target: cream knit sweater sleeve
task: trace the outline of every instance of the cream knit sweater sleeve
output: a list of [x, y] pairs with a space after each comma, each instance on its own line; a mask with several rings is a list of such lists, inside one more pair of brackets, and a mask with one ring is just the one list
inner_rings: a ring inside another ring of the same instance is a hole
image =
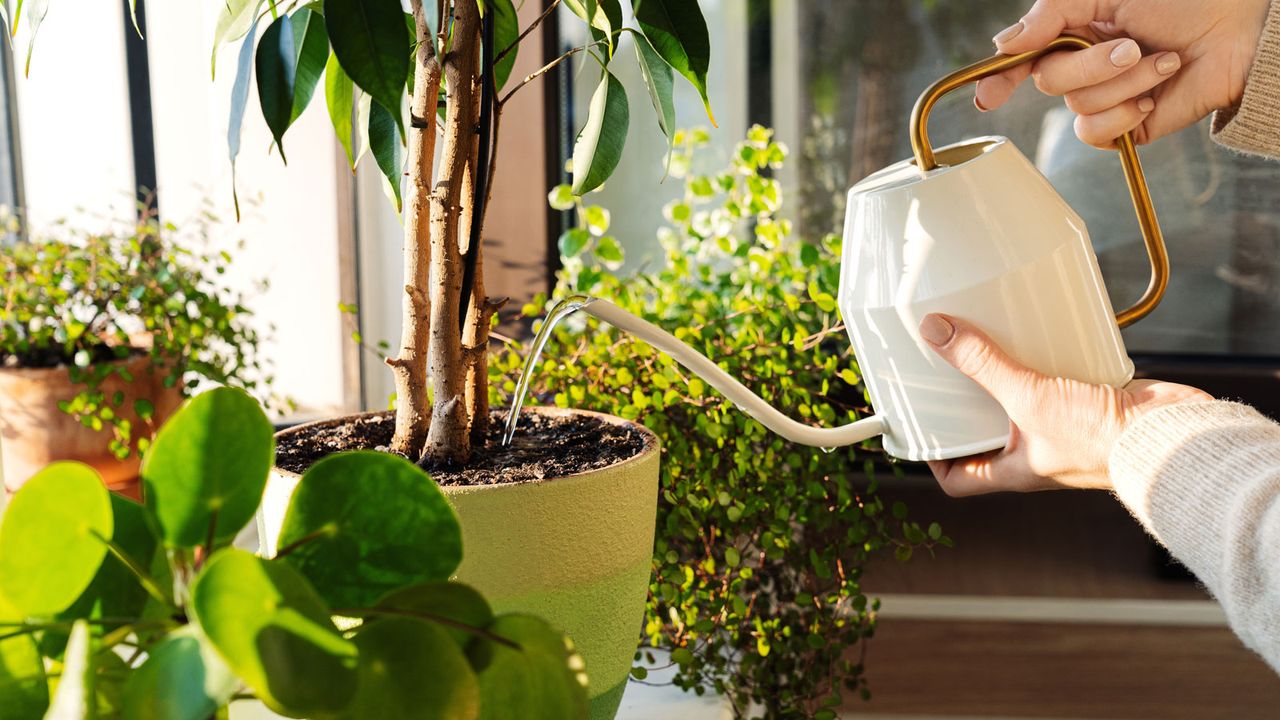
[[1110, 471], [1118, 497], [1149, 532], [1198, 577], [1221, 604], [1231, 626], [1241, 639], [1280, 673], [1280, 426], [1246, 405], [1217, 401], [1167, 406], [1140, 417], [1125, 430], [1111, 454]]
[[1280, 158], [1280, 0], [1272, 0], [1255, 58], [1247, 80], [1244, 94], [1239, 107], [1215, 113], [1212, 128], [1213, 137], [1221, 144], [1243, 152]]

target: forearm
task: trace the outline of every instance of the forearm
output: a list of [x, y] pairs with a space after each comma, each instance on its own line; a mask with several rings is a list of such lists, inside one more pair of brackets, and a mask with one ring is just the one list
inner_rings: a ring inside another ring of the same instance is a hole
[[1215, 140], [1224, 145], [1243, 152], [1280, 158], [1280, 0], [1273, 0], [1246, 84], [1243, 97], [1238, 107], [1220, 111], [1214, 114], [1212, 131]]
[[1221, 603], [1233, 628], [1247, 645], [1261, 654], [1270, 665], [1280, 672], [1280, 426], [1244, 405], [1222, 401], [1166, 406], [1140, 417], [1125, 430], [1111, 454], [1110, 471], [1119, 498], [1154, 537], [1191, 569]]

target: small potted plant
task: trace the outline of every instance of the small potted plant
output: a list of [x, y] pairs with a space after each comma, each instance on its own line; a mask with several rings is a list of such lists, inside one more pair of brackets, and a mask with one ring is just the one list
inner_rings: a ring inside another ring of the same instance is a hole
[[[307, 471], [286, 515], [282, 549], [267, 559], [230, 545], [257, 510], [274, 456], [273, 428], [256, 402], [240, 390], [220, 388], [191, 399], [160, 431], [143, 464], [146, 506], [108, 492], [92, 467], [63, 461], [41, 470], [15, 494], [0, 523], [0, 715], [8, 719], [119, 717], [125, 719], [207, 720], [216, 717], [264, 717], [271, 712], [294, 718], [507, 718], [570, 720], [587, 717], [583, 662], [565, 636], [534, 616], [494, 613], [477, 590], [449, 581], [463, 554], [458, 519], [435, 484], [415, 465], [387, 453], [358, 452], [331, 456]], [[392, 519], [380, 510], [393, 504], [399, 511]]]
[[257, 348], [260, 339], [242, 295], [220, 281], [231, 256], [197, 249], [175, 238], [177, 231], [148, 216], [121, 231], [85, 233], [63, 228], [56, 234], [0, 248], [0, 443], [6, 489], [11, 493], [43, 466], [56, 460], [76, 460], [94, 467], [111, 489], [136, 496], [139, 457], [156, 429], [197, 383], [209, 381], [265, 392], [271, 379], [263, 370]]

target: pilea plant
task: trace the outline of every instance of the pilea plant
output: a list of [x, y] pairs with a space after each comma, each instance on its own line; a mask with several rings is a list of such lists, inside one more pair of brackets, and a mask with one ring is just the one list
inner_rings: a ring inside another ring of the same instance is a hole
[[200, 220], [185, 232], [172, 224], [162, 225], [149, 213], [126, 230], [90, 234], [67, 227], [57, 228], [36, 241], [4, 247], [0, 254], [0, 367], [32, 368], [67, 367], [72, 381], [83, 388], [73, 397], [60, 402], [59, 407], [93, 430], [111, 430], [110, 450], [122, 459], [136, 447], [144, 449], [154, 428], [139, 434], [123, 410], [150, 424], [156, 398], [140, 397], [123, 409], [124, 393], [107, 394], [100, 387], [113, 375], [131, 383], [129, 364], [118, 362], [139, 355], [146, 355], [165, 387], [190, 391], [202, 382], [238, 386], [274, 403], [284, 402], [271, 396], [273, 378], [259, 351], [260, 336], [245, 295], [220, 280], [233, 258], [228, 252], [206, 250], [201, 241], [207, 220]]
[[[874, 443], [825, 453], [790, 446], [670, 361], [625, 334], [603, 326], [557, 330], [535, 376], [534, 395], [557, 405], [597, 410], [640, 421], [661, 436], [664, 454], [654, 569], [644, 635], [651, 647], [668, 649], [678, 669], [674, 682], [682, 688], [727, 694], [739, 718], [761, 713], [770, 718], [834, 718], [847, 692], [868, 693], [858, 646], [874, 633], [878, 601], [869, 598], [861, 583], [862, 569], [874, 554], [891, 552], [901, 559], [951, 542], [938, 525], [911, 521], [902, 502], [887, 505], [878, 492], [877, 473], [899, 473]], [[851, 421], [869, 412], [858, 370], [836, 314], [840, 237], [831, 234], [812, 242], [793, 237], [791, 222], [780, 218], [783, 198], [779, 183], [767, 175], [784, 161], [786, 150], [758, 125], [737, 148], [730, 167], [719, 173], [692, 173], [697, 150], [707, 143], [705, 131], [676, 132], [670, 173], [684, 182], [684, 195], [666, 207], [667, 225], [657, 234], [666, 257], [660, 268], [620, 279], [612, 273], [623, 259], [620, 246], [609, 234], [609, 213], [561, 187], [550, 193], [553, 207], [576, 211], [580, 225], [560, 238], [565, 259], [556, 294], [591, 293], [672, 330], [776, 406], [829, 427]], [[523, 352], [513, 346], [493, 364], [495, 390], [511, 391]], [[633, 675], [643, 681], [655, 657], [645, 652]], [[523, 309], [531, 318], [545, 311], [541, 299]]]
[[272, 427], [256, 402], [241, 391], [223, 388], [193, 398], [162, 428], [145, 460], [146, 506], [109, 494], [92, 468], [74, 463], [55, 463], [34, 477], [13, 497], [0, 525], [0, 715], [6, 718], [101, 718], [195, 720], [226, 717], [223, 709], [232, 702], [255, 698], [285, 717], [364, 718], [533, 718], [557, 720], [586, 717], [583, 664], [565, 637], [536, 618], [516, 614], [495, 616], [478, 592], [448, 580], [462, 557], [459, 521], [439, 489], [419, 467], [391, 454], [360, 452], [329, 456], [306, 472], [288, 510], [277, 556], [267, 559], [230, 545], [258, 508], [274, 454]]

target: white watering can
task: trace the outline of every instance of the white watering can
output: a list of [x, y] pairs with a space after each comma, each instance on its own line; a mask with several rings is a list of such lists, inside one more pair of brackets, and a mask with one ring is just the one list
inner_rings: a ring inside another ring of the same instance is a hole
[[883, 434], [883, 447], [894, 457], [913, 461], [957, 458], [1003, 447], [1009, 439], [1009, 418], [989, 394], [936, 355], [917, 334], [920, 321], [931, 312], [943, 312], [975, 323], [1020, 362], [1048, 374], [1119, 387], [1129, 383], [1135, 371], [1118, 330], [1148, 315], [1161, 300], [1168, 282], [1168, 258], [1133, 140], [1127, 134], [1116, 141], [1151, 263], [1153, 279], [1137, 304], [1114, 315], [1084, 223], [1007, 137], [984, 137], [935, 150], [929, 143], [926, 126], [930, 111], [941, 96], [969, 83], [1057, 50], [1088, 48], [1092, 43], [1076, 37], [1060, 37], [1043, 50], [1014, 56], [999, 55], [957, 71], [928, 88], [914, 107], [910, 128], [914, 157], [873, 174], [849, 190], [838, 304], [877, 415], [831, 430], [803, 425], [780, 413], [705, 357], [661, 329], [603, 300], [576, 297], [566, 302], [654, 345], [710, 384], [769, 429], [799, 444], [828, 448], [849, 445]]

